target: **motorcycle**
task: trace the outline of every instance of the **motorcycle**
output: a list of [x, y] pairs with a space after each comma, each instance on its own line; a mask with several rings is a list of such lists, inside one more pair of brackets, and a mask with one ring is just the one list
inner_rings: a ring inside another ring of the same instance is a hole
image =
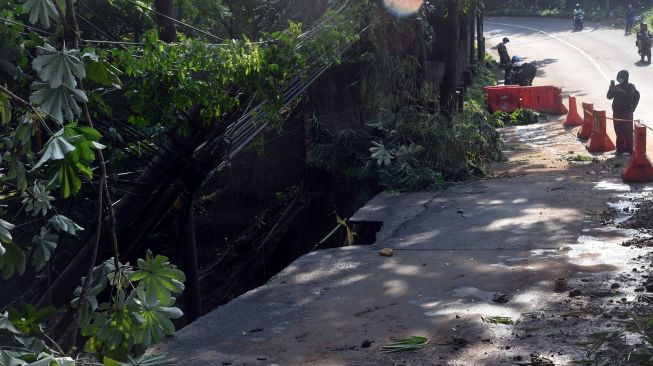
[[578, 31], [582, 31], [583, 27], [584, 12], [580, 11], [574, 13], [574, 30]]
[[644, 61], [646, 57], [648, 63], [651, 63], [651, 50], [653, 43], [651, 38], [651, 34], [642, 35], [638, 34], [638, 38], [636, 42], [636, 45], [638, 49], [638, 52], [641, 58], [641, 62], [645, 62]]
[[513, 59], [511, 63], [506, 67], [505, 72], [504, 81], [504, 85], [510, 85], [531, 86], [537, 71], [537, 63], [533, 62], [530, 63], [526, 62], [522, 62], [518, 59]]

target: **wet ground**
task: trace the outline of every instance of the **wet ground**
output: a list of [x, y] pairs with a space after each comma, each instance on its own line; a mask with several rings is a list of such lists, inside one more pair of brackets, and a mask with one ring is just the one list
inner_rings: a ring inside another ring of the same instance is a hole
[[[383, 222], [375, 245], [322, 250], [301, 257], [266, 284], [221, 307], [178, 332], [177, 336], [152, 350], [171, 353], [183, 365], [507, 365], [539, 359], [540, 365], [566, 365], [584, 357], [584, 350], [575, 343], [601, 331], [623, 329], [622, 323], [647, 278], [651, 262], [643, 245], [627, 245], [639, 232], [624, 223], [644, 197], [652, 195], [653, 186], [622, 184], [620, 175], [627, 158], [609, 154], [589, 155], [572, 130], [563, 128], [561, 119], [503, 129], [507, 161], [496, 166], [494, 178], [453, 185], [442, 191], [378, 195], [351, 219]], [[421, 350], [392, 354], [381, 353], [381, 347], [395, 339], [416, 335], [427, 337], [432, 341]], [[379, 256], [378, 251], [384, 248], [394, 249], [392, 257]], [[585, 94], [603, 94], [588, 89]]]

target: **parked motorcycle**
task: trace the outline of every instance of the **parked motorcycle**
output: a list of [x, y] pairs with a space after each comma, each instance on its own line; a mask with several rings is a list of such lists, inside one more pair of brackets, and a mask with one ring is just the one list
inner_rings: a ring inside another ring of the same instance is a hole
[[512, 62], [505, 68], [504, 85], [510, 85], [531, 86], [537, 71], [537, 65], [534, 63], [522, 62], [519, 56], [513, 56]]

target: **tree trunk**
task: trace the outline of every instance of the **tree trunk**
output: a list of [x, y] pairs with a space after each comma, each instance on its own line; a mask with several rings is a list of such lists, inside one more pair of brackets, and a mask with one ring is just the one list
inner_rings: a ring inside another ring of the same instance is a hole
[[445, 32], [448, 36], [444, 43], [445, 49], [445, 70], [441, 90], [441, 98], [440, 103], [445, 113], [451, 113], [455, 108], [455, 92], [459, 71], [459, 52], [460, 30], [459, 19], [461, 7], [461, 0], [447, 0], [447, 17], [444, 24]]
[[177, 41], [177, 37], [174, 19], [174, 13], [173, 0], [155, 0], [156, 20], [159, 38], [161, 40], [169, 43]]
[[469, 22], [468, 35], [469, 57], [470, 66], [473, 65], [476, 58], [475, 52], [475, 22], [476, 18], [474, 12], [475, 11], [470, 10], [467, 15], [468, 20]]
[[483, 16], [483, 10], [479, 8], [477, 10], [477, 22], [476, 26], [477, 30], [476, 29], [477, 35], [477, 44], [478, 60], [482, 62], [485, 58], [485, 42], [483, 26], [484, 19]]

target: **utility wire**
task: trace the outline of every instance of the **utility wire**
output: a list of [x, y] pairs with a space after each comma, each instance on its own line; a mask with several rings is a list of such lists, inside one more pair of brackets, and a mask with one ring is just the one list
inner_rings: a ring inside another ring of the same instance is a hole
[[169, 16], [149, 7], [132, 0], [125, 0], [128, 2], [141, 8], [149, 11], [165, 18], [195, 31], [219, 41], [223, 41], [224, 39], [214, 35], [208, 32], [195, 27], [174, 18]]

